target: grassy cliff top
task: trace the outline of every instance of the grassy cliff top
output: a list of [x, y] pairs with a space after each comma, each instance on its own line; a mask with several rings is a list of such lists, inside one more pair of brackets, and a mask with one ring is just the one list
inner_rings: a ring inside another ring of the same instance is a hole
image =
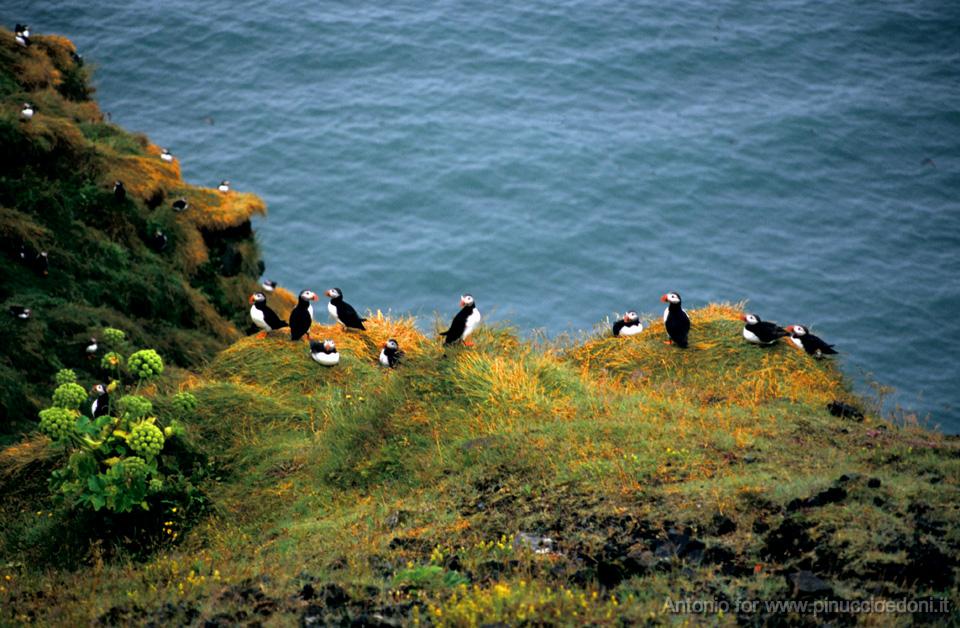
[[[182, 180], [178, 161], [161, 161], [161, 150], [142, 135], [130, 133], [108, 122], [91, 96], [89, 70], [66, 37], [35, 34], [27, 48], [17, 45], [10, 30], [0, 30], [0, 214], [0, 346], [0, 435], [27, 427], [48, 393], [53, 372], [65, 366], [78, 369], [91, 379], [99, 378], [99, 359], [88, 360], [84, 350], [90, 337], [105, 326], [121, 327], [138, 344], [158, 347], [174, 365], [195, 366], [240, 335], [237, 326], [248, 324], [237, 306], [253, 288], [262, 269], [249, 218], [265, 212], [264, 202], [252, 194], [219, 192], [190, 185]], [[32, 317], [24, 322], [7, 313], [10, 306], [31, 307]], [[159, 228], [167, 237], [167, 246], [159, 251], [150, 239]], [[125, 201], [113, 198], [113, 183], [122, 180], [127, 192]], [[176, 213], [171, 202], [182, 197], [190, 203], [188, 210]], [[24, 103], [32, 104], [36, 114], [28, 121], [19, 115]], [[46, 251], [46, 266], [37, 256]]]
[[[660, 325], [632, 338], [593, 337], [563, 345], [522, 340], [509, 328], [480, 328], [474, 348], [448, 348], [417, 331], [412, 320], [373, 315], [365, 335], [315, 323], [312, 337], [336, 339], [342, 364], [328, 369], [310, 361], [306, 345], [281, 332], [238, 340], [198, 373], [165, 385], [190, 390], [200, 399], [200, 412], [187, 427], [210, 456], [212, 514], [188, 529], [178, 512], [166, 511], [158, 550], [144, 557], [120, 554], [103, 564], [102, 550], [37, 541], [67, 535], [57, 512], [9, 516], [3, 554], [16, 557], [3, 607], [48, 623], [246, 622], [255, 619], [274, 625], [357, 622], [474, 625], [490, 622], [556, 624], [683, 621], [663, 606], [666, 599], [900, 599], [942, 594], [957, 604], [959, 450], [955, 441], [916, 427], [897, 427], [868, 412], [862, 422], [830, 415], [825, 404], [836, 399], [857, 403], [833, 362], [813, 360], [787, 344], [762, 349], [743, 342], [737, 306], [715, 305], [691, 312], [693, 345], [686, 351], [665, 345]], [[43, 463], [44, 441], [36, 438], [0, 455], [0, 463], [11, 468]], [[378, 346], [390, 336], [398, 339], [408, 358], [396, 371], [376, 365]], [[728, 613], [685, 618], [723, 623], [811, 617]], [[866, 621], [917, 620], [919, 615], [866, 617]], [[280, 295], [272, 304], [284, 314], [290, 295]], [[96, 579], [96, 596], [85, 595]]]

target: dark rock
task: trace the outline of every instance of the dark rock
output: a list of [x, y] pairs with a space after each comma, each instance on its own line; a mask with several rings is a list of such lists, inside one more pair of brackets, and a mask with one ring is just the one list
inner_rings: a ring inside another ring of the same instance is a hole
[[835, 400], [826, 405], [828, 410], [833, 416], [844, 418], [856, 421], [863, 421], [864, 415], [862, 411], [850, 404], [837, 400]]
[[728, 517], [719, 513], [714, 515], [708, 528], [708, 533], [714, 536], [722, 536], [736, 531], [737, 527], [736, 523]]
[[838, 485], [824, 490], [814, 496], [803, 499], [797, 498], [788, 503], [786, 510], [790, 512], [806, 508], [820, 507], [832, 503], [836, 503], [841, 501], [847, 497], [847, 491]]
[[814, 549], [815, 544], [808, 532], [809, 525], [797, 521], [791, 518], [783, 520], [780, 526], [770, 532], [767, 536], [764, 550], [766, 555], [777, 561], [799, 556]]
[[320, 588], [317, 597], [323, 601], [324, 605], [328, 608], [333, 608], [342, 607], [351, 600], [344, 588], [334, 583], [329, 583]]
[[880, 507], [884, 506], [886, 502], [883, 498], [882, 498], [878, 496], [873, 498], [873, 502], [875, 506]]
[[878, 478], [870, 478], [868, 481], [867, 485], [868, 487], [873, 489], [880, 488], [880, 487], [882, 483], [880, 479]]
[[304, 585], [298, 594], [301, 599], [306, 600], [312, 600], [315, 596], [315, 590], [312, 584], [308, 584]]
[[765, 520], [759, 519], [754, 521], [752, 528], [753, 532], [758, 534], [762, 534], [768, 531], [770, 528], [769, 524]]
[[826, 582], [809, 571], [804, 570], [787, 575], [787, 582], [793, 586], [794, 594], [809, 595], [831, 595], [833, 591], [831, 586]]
[[837, 484], [844, 484], [857, 481], [861, 479], [862, 475], [858, 473], [850, 473], [841, 475], [837, 480]]

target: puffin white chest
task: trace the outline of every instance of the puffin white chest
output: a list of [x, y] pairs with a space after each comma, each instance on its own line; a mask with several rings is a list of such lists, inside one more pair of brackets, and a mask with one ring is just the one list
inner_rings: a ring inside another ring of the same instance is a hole
[[465, 324], [465, 328], [461, 339], [465, 339], [474, 332], [481, 322], [482, 318], [479, 309], [475, 308], [468, 317]]
[[311, 320], [312, 321], [314, 316], [314, 312], [313, 309], [312, 304], [308, 304], [308, 306], [307, 310]]
[[257, 326], [262, 329], [267, 329], [267, 325], [265, 321], [263, 313], [260, 309], [253, 305], [250, 309], [250, 317]]
[[797, 348], [803, 349], [804, 347], [801, 338], [793, 337], [791, 335], [790, 340]]
[[743, 336], [748, 342], [756, 344], [762, 344], [762, 342], [758, 336], [754, 333], [745, 327], [743, 329]]
[[633, 325], [625, 325], [620, 329], [619, 334], [621, 336], [631, 336], [636, 335], [642, 332], [643, 328], [642, 324], [638, 323]]
[[384, 366], [389, 367], [390, 365], [389, 359], [387, 355], [385, 350], [381, 350], [379, 357], [379, 363]]
[[96, 412], [99, 406], [99, 397], [94, 399], [91, 405], [91, 416], [96, 416]]
[[325, 353], [321, 351], [321, 352], [312, 353], [311, 356], [315, 361], [324, 366], [333, 366], [339, 363], [340, 357], [339, 352]]
[[327, 307], [330, 317], [335, 319], [339, 321], [338, 311], [336, 306], [332, 302], [327, 304]]

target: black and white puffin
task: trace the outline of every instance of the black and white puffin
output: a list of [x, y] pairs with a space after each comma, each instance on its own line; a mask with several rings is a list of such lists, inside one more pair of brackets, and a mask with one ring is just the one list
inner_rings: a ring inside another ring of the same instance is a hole
[[24, 24], [16, 24], [15, 30], [15, 34], [21, 35], [28, 38], [30, 37], [30, 29], [28, 25]]
[[779, 338], [789, 336], [789, 332], [773, 322], [762, 321], [757, 315], [746, 313], [741, 316], [741, 320], [746, 323], [741, 334], [748, 342], [762, 346], [770, 346], [776, 343]]
[[170, 153], [168, 149], [164, 148], [160, 155], [161, 160], [165, 162], [172, 162], [174, 159], [173, 155]]
[[361, 317], [352, 306], [343, 300], [342, 291], [338, 288], [331, 288], [324, 293], [329, 297], [328, 310], [331, 316], [348, 329], [354, 329], [365, 330], [363, 323], [366, 319]]
[[379, 355], [379, 363], [386, 367], [393, 368], [397, 366], [404, 355], [404, 351], [400, 350], [398, 343], [395, 339], [389, 339], [382, 347], [382, 349]]
[[109, 396], [105, 386], [98, 383], [92, 387], [91, 392], [94, 396], [93, 400], [90, 407], [90, 413], [92, 418], [97, 418], [109, 414]]
[[31, 120], [34, 115], [36, 110], [34, 106], [30, 103], [24, 103], [21, 110], [20, 115], [21, 120], [26, 121]]
[[93, 357], [99, 350], [99, 346], [97, 338], [91, 337], [89, 340], [89, 344], [85, 347], [85, 352], [89, 357]]
[[113, 191], [114, 195], [114, 199], [118, 202], [123, 202], [126, 198], [126, 190], [124, 184], [119, 180], [115, 181]]
[[639, 321], [639, 317], [636, 311], [627, 311], [622, 318], [615, 321], [612, 328], [613, 336], [618, 337], [623, 337], [636, 335], [643, 331], [643, 326]]
[[230, 182], [227, 180], [222, 180], [218, 186], [218, 191], [223, 192], [221, 193], [226, 193], [230, 191]]
[[148, 242], [150, 246], [154, 251], [159, 253], [166, 249], [168, 242], [168, 238], [160, 229], [156, 229], [153, 235], [149, 238]]
[[21, 320], [25, 320], [29, 319], [32, 313], [31, 309], [24, 306], [18, 305], [11, 305], [8, 310], [12, 316]]
[[35, 272], [46, 277], [50, 272], [50, 259], [46, 251], [40, 251], [33, 259], [32, 265]]
[[265, 292], [272, 292], [276, 289], [277, 285], [276, 281], [269, 280], [265, 280], [260, 284]]
[[288, 323], [283, 321], [266, 303], [266, 295], [260, 292], [252, 294], [249, 298], [250, 308], [250, 317], [254, 324], [263, 331], [258, 335], [263, 338], [267, 332], [273, 331], [287, 327]]
[[463, 341], [464, 345], [469, 346], [474, 344], [466, 339], [474, 332], [481, 322], [482, 318], [480, 313], [476, 306], [474, 298], [470, 294], [461, 295], [460, 302], [461, 310], [456, 314], [447, 330], [439, 334], [445, 337], [444, 344], [447, 345], [452, 344], [458, 341]]
[[340, 357], [333, 340], [326, 340], [322, 342], [310, 340], [310, 350], [312, 359], [324, 366], [333, 366], [339, 363]]
[[309, 290], [303, 290], [298, 297], [298, 302], [290, 314], [288, 323], [290, 328], [291, 336], [291, 340], [296, 341], [301, 339], [305, 334], [309, 340], [309, 333], [313, 318], [313, 309], [311, 301], [318, 301], [317, 295]]
[[681, 305], [681, 298], [679, 294], [675, 292], [670, 292], [661, 296], [661, 301], [669, 303], [663, 314], [664, 325], [672, 343], [681, 348], [687, 348], [688, 344], [688, 337], [691, 325], [689, 317]]
[[833, 347], [833, 345], [827, 343], [817, 336], [812, 334], [802, 325], [792, 325], [785, 328], [790, 335], [790, 339], [793, 344], [802, 349], [809, 355], [819, 359], [826, 355], [830, 355], [839, 353]]
[[172, 208], [177, 212], [181, 212], [186, 210], [189, 206], [189, 204], [185, 198], [182, 197], [172, 202]]
[[30, 33], [29, 28], [25, 25], [17, 25], [17, 28], [15, 30], [15, 39], [16, 43], [23, 47], [28, 47], [30, 44]]

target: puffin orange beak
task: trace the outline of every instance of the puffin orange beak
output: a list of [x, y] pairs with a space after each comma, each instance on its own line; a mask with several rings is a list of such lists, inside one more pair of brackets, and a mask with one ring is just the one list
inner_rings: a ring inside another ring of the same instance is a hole
[[784, 328], [786, 331], [792, 334], [794, 331], [794, 327], [795, 326], [791, 325]]
[[383, 349], [387, 348], [387, 343], [383, 343], [382, 346]]
[[465, 301], [462, 299], [460, 299], [459, 304], [460, 307], [463, 307], [465, 305]]
[[738, 318], [740, 318], [740, 320], [745, 321], [747, 320], [746, 315], [742, 315]]
[[330, 297], [330, 290], [325, 291], [325, 296]]
[[255, 301], [255, 300], [253, 296], [250, 296], [248, 299], [249, 304], [253, 304]]
[[316, 301], [318, 301], [318, 296], [315, 294], [314, 294], [311, 300]]
[[661, 298], [660, 300], [663, 302], [667, 302], [668, 300], [668, 298], [666, 294], [664, 294]]

